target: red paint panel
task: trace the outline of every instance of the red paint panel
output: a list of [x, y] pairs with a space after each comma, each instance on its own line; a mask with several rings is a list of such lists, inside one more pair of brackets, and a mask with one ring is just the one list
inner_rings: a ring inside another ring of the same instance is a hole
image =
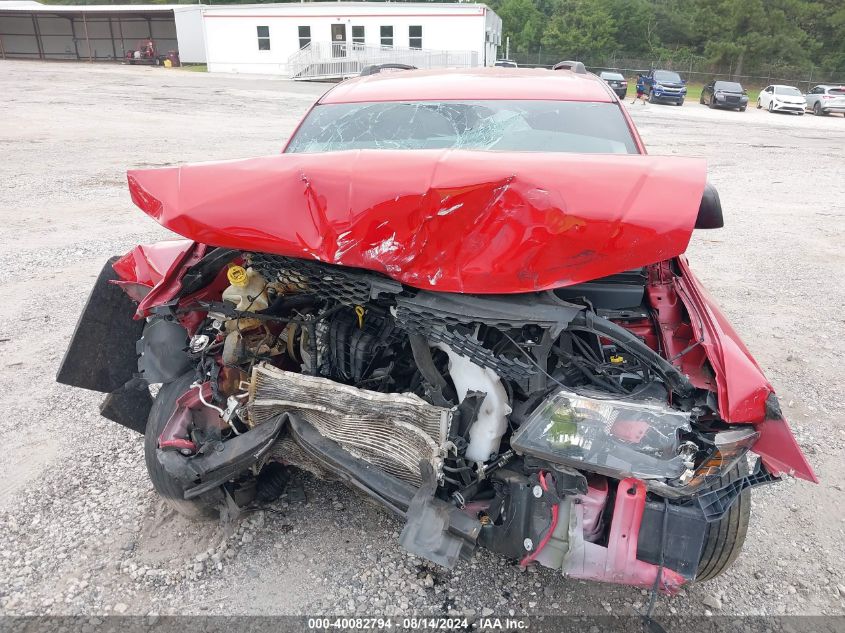
[[124, 282], [130, 282], [152, 287], [159, 283], [176, 260], [180, 258], [191, 248], [192, 244], [190, 240], [174, 240], [145, 245], [137, 246], [113, 264], [113, 268]]
[[695, 317], [690, 319], [695, 340], [700, 340], [715, 374], [720, 416], [726, 421], [732, 423], [753, 423], [760, 436], [752, 450], [762, 457], [768, 468], [776, 475], [786, 473], [816, 483], [818, 479], [799, 446], [785, 419], [767, 419], [766, 402], [774, 390], [759, 366], [717, 305], [709, 296], [691, 270], [685, 257], [678, 257], [677, 262], [680, 272], [675, 283], [687, 309]]
[[288, 154], [253, 159], [128, 172], [132, 201], [165, 227], [203, 244], [286, 255], [376, 271], [415, 287], [451, 292], [482, 293], [513, 293], [543, 290], [575, 284], [677, 256], [685, 250], [692, 232], [705, 181], [705, 166], [702, 160], [666, 157], [486, 152], [457, 150], [393, 151], [373, 150], [316, 154]]

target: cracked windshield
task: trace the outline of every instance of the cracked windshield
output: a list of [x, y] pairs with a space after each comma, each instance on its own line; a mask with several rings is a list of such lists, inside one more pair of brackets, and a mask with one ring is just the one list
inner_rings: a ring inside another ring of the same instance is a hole
[[307, 117], [292, 140], [286, 152], [303, 153], [367, 149], [455, 149], [543, 152], [567, 152], [613, 154], [637, 154], [635, 142], [618, 106], [614, 103], [499, 100], [479, 101], [405, 102], [334, 104], [318, 105]]

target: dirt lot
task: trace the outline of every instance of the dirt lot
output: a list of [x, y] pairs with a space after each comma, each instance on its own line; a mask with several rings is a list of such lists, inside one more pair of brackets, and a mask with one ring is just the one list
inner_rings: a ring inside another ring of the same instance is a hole
[[[525, 571], [483, 551], [450, 573], [407, 555], [398, 545], [399, 523], [344, 488], [301, 477], [308, 501], [275, 504], [272, 511], [248, 515], [230, 539], [215, 525], [191, 525], [169, 512], [153, 493], [143, 465], [141, 437], [98, 417], [99, 395], [59, 386], [52, 379], [91, 285], [105, 258], [168, 234], [132, 206], [125, 185], [124, 170], [190, 161], [234, 158], [277, 152], [303, 112], [325, 87], [264, 78], [220, 76], [147, 68], [0, 62], [0, 272], [0, 429], [0, 612], [16, 614], [191, 613], [466, 613], [473, 617], [488, 613], [625, 614], [643, 608], [646, 592], [564, 579], [546, 569]], [[690, 102], [684, 106], [628, 105], [652, 153], [705, 156], [726, 210], [726, 229], [696, 234], [689, 259], [774, 382], [797, 436], [823, 482], [817, 486], [794, 480], [755, 491], [752, 524], [743, 555], [726, 576], [658, 602], [657, 613], [774, 614], [845, 614], [845, 518], [842, 463], [845, 446], [845, 397], [840, 346], [845, 336], [845, 177], [845, 120], [841, 118], [713, 111]]]

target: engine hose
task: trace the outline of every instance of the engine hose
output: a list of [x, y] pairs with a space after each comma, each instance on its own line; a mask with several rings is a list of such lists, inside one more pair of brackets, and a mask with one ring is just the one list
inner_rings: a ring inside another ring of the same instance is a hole
[[568, 329], [585, 331], [600, 334], [611, 340], [645, 362], [652, 364], [665, 379], [676, 393], [683, 397], [690, 396], [695, 389], [685, 375], [669, 362], [658, 354], [627, 329], [608, 320], [588, 312], [580, 312], [570, 323]]
[[410, 333], [409, 337], [412, 353], [416, 364], [421, 374], [431, 386], [440, 388], [441, 392], [447, 389], [448, 385], [445, 379], [440, 373], [434, 363], [430, 348], [426, 340], [422, 335], [415, 333]]

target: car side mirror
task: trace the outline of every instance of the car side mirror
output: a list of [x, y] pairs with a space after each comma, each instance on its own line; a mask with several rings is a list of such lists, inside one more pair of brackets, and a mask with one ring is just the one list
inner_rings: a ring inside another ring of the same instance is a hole
[[724, 225], [723, 214], [719, 194], [715, 187], [709, 183], [706, 183], [703, 193], [695, 225], [695, 229], [711, 229], [722, 228]]

